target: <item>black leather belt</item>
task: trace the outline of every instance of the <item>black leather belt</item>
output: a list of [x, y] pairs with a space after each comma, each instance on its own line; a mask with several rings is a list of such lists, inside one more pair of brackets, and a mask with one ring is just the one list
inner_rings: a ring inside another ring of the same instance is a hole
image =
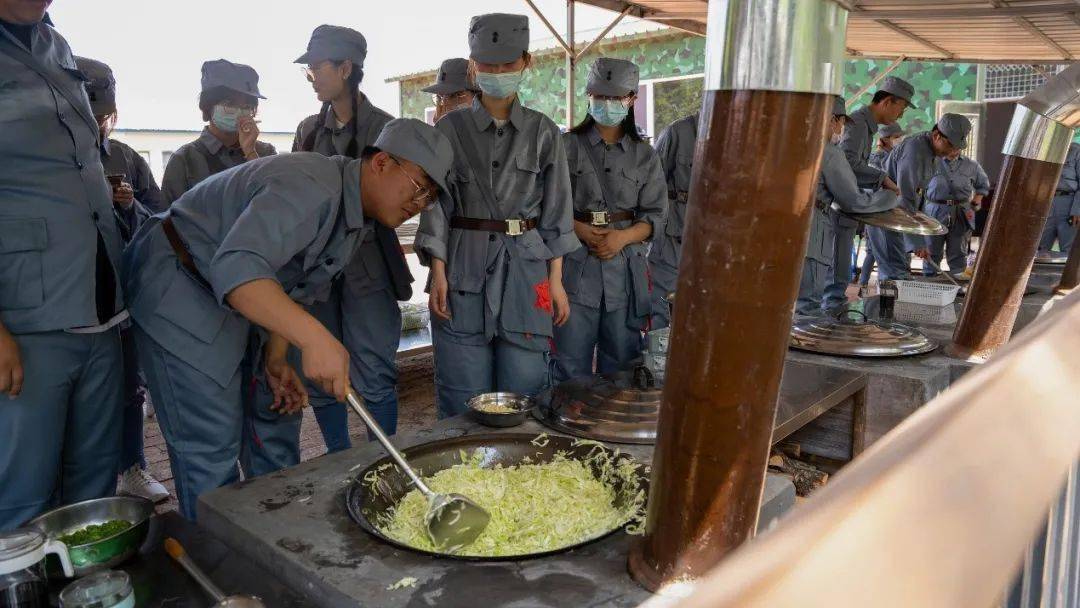
[[172, 249], [180, 263], [194, 279], [206, 288], [212, 290], [208, 281], [202, 276], [194, 262], [193, 258], [176, 229], [172, 221], [172, 217], [166, 217], [162, 222], [162, 228]]
[[511, 236], [519, 236], [536, 227], [538, 221], [534, 218], [526, 219], [492, 220], [456, 216], [451, 218], [451, 228], [479, 231], [499, 232]]
[[815, 199], [814, 204], [817, 209], [818, 210], [824, 213], [827, 213], [830, 205], [826, 202], [819, 199]]
[[936, 204], [947, 205], [951, 205], [955, 206], [958, 205], [962, 205], [966, 203], [966, 201], [964, 201], [949, 199], [950, 200], [930, 201]]
[[620, 211], [616, 212], [600, 211], [574, 211], [574, 216], [575, 220], [589, 224], [593, 226], [605, 226], [615, 222], [630, 220], [634, 219], [635, 215], [633, 211]]
[[1075, 192], [1066, 191], [1062, 190], [1056, 190], [1055, 195], [1056, 196], [1070, 196], [1074, 194]]

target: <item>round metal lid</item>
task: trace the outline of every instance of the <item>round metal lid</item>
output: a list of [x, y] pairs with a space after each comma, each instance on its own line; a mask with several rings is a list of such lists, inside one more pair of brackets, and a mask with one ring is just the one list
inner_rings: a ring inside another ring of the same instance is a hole
[[591, 439], [621, 443], [646, 444], [655, 443], [662, 389], [662, 385], [651, 371], [642, 366], [633, 370], [573, 379], [564, 382], [538, 397], [538, 405], [533, 411], [536, 418], [549, 427], [573, 435]]
[[886, 211], [862, 214], [840, 212], [834, 203], [833, 209], [848, 217], [868, 225], [878, 227], [892, 231], [910, 234], [929, 236], [937, 236], [947, 234], [948, 228], [935, 219], [921, 212], [914, 212], [902, 207], [896, 207]]
[[23, 569], [45, 557], [43, 550], [46, 538], [39, 531], [27, 528], [22, 528], [0, 533], [0, 575]]
[[1067, 253], [1057, 252], [1053, 252], [1039, 251], [1034, 258], [1034, 263], [1056, 265], [1062, 265], [1066, 264], [1068, 257]]
[[791, 331], [790, 347], [799, 350], [831, 355], [858, 357], [896, 357], [916, 355], [934, 351], [938, 344], [913, 328], [897, 323], [881, 321], [869, 321], [860, 311], [846, 311], [852, 313], [858, 313], [863, 319], [853, 319], [848, 316], [837, 318], [826, 317], [807, 319], [794, 324]]

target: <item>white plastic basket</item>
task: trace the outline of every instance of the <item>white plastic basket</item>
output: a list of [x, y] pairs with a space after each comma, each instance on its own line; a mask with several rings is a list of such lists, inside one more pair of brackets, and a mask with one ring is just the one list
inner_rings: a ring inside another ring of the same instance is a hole
[[915, 281], [900, 280], [896, 281], [898, 290], [897, 301], [934, 306], [948, 306], [954, 302], [960, 288], [954, 285]]
[[951, 325], [957, 322], [956, 310], [953, 306], [938, 307], [897, 301], [894, 306], [893, 318], [898, 322], [916, 325]]

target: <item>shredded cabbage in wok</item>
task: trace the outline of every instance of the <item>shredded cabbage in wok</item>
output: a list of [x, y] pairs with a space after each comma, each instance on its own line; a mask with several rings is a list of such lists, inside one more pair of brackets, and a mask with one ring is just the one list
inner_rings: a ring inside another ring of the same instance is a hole
[[[594, 538], [629, 522], [628, 531], [639, 533], [644, 515], [645, 493], [640, 486], [637, 475], [638, 464], [629, 459], [615, 459], [617, 455], [597, 442], [581, 441], [575, 445], [594, 445], [585, 460], [576, 459], [563, 452], [557, 453], [551, 462], [540, 464], [525, 462], [516, 466], [487, 468], [481, 466], [482, 454], [478, 451], [469, 456], [464, 453], [461, 463], [424, 479], [435, 493], [457, 493], [467, 496], [489, 512], [492, 520], [474, 543], [459, 550], [460, 555], [491, 557], [526, 554], [556, 550]], [[424, 526], [428, 500], [415, 488], [407, 494], [375, 525], [387, 536], [402, 543], [422, 550], [435, 551]], [[631, 494], [618, 502], [614, 484], [617, 479], [624, 481]], [[596, 467], [599, 477], [589, 466]]]

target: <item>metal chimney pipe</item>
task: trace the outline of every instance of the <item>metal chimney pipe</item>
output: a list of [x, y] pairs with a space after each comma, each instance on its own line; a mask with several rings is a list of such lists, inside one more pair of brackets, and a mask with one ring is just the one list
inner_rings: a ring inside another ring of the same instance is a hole
[[842, 72], [847, 13], [830, 0], [712, 0], [709, 4], [707, 47], [706, 87], [688, 209], [672, 331], [672, 343], [654, 456], [645, 536], [631, 547], [628, 567], [635, 580], [654, 592], [678, 592], [672, 585], [701, 576], [754, 533], [764, 481], [780, 381], [824, 141], [826, 123]]
[[981, 362], [991, 356], [1011, 335], [1030, 273], [1042, 229], [1045, 223], [1075, 126], [1080, 123], [1080, 64], [1068, 68], [1022, 99], [1016, 108], [1003, 150], [1006, 155], [985, 235], [963, 311], [947, 353], [952, 357]]

